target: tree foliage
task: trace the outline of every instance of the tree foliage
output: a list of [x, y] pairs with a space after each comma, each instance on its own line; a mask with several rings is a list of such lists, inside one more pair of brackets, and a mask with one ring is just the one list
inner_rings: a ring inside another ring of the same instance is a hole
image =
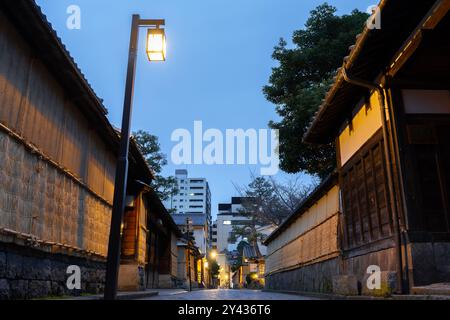
[[216, 260], [212, 260], [211, 262], [210, 260], [210, 268], [212, 277], [217, 277], [220, 273], [220, 266]]
[[243, 199], [242, 206], [242, 213], [250, 216], [254, 218], [256, 224], [260, 226], [267, 226], [269, 225], [278, 226], [295, 210], [298, 205], [310, 192], [314, 188], [314, 183], [305, 185], [299, 176], [297, 176], [282, 183], [278, 181], [273, 177], [261, 176], [252, 175], [252, 180], [247, 186], [243, 187], [235, 186]]
[[146, 131], [140, 130], [132, 134], [135, 140], [148, 164], [155, 174], [155, 178], [152, 183], [152, 186], [162, 201], [168, 200], [170, 197], [178, 192], [178, 187], [176, 178], [172, 176], [166, 177], [162, 176], [161, 172], [162, 172], [164, 166], [167, 165], [167, 157], [161, 150], [160, 144], [157, 136], [152, 135]]
[[242, 204], [241, 214], [250, 218], [244, 225], [234, 225], [229, 241], [235, 243], [240, 239], [244, 239], [250, 244], [254, 246], [258, 249], [257, 243], [265, 240], [266, 235], [259, 231], [259, 227], [268, 226], [278, 227], [297, 207], [299, 203], [309, 195], [315, 184], [308, 185], [304, 185], [299, 177], [291, 179], [284, 183], [281, 183], [272, 177], [256, 176], [252, 175], [252, 180], [247, 186], [243, 187], [235, 186], [243, 199]]
[[242, 261], [244, 247], [249, 245], [249, 243], [245, 241], [240, 241], [237, 247], [237, 251], [239, 252], [238, 258], [236, 260], [231, 266], [231, 270], [234, 272], [235, 272], [242, 266], [243, 262], [243, 259]]
[[361, 32], [363, 25], [370, 15], [356, 10], [352, 11], [350, 15], [336, 16], [336, 8], [325, 3], [314, 9], [306, 23], [305, 29], [294, 32], [292, 40], [294, 47], [289, 49], [286, 40], [281, 39], [272, 56], [278, 63], [277, 67], [273, 68], [269, 83], [263, 90], [267, 100], [276, 105], [276, 110], [281, 118], [280, 122], [270, 121], [271, 128], [280, 130], [280, 149], [281, 167], [285, 172], [294, 173], [302, 171], [324, 178], [335, 168], [335, 150], [333, 145], [318, 146], [304, 143], [302, 139], [314, 115], [331, 84], [336, 69], [342, 65], [343, 57], [347, 55], [349, 46], [354, 44], [356, 35]]

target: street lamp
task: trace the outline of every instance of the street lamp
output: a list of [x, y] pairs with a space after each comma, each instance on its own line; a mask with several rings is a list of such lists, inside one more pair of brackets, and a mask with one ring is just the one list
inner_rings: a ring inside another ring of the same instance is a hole
[[165, 25], [165, 20], [142, 20], [139, 15], [133, 15], [132, 20], [127, 73], [125, 92], [123, 115], [120, 139], [120, 152], [117, 164], [115, 179], [114, 196], [109, 239], [104, 299], [107, 300], [115, 300], [117, 296], [117, 291], [120, 262], [121, 236], [121, 227], [125, 206], [126, 190], [128, 174], [128, 158], [132, 109], [134, 90], [135, 71], [136, 69], [139, 28], [144, 27], [153, 28], [148, 30], [147, 45], [147, 51], [150, 61], [158, 61], [165, 60], [165, 39], [164, 30], [159, 28]]
[[191, 261], [190, 254], [190, 228], [193, 224], [193, 220], [188, 217], [186, 219], [186, 223], [187, 241], [188, 244], [187, 249], [188, 269], [189, 287], [189, 292], [193, 291], [192, 290], [192, 286], [191, 277], [192, 277], [191, 272], [191, 268], [190, 259]]

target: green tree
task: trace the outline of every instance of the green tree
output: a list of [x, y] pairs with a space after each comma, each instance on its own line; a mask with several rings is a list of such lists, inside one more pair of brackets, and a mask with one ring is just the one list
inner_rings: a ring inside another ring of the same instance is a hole
[[335, 169], [335, 150], [333, 145], [317, 146], [303, 143], [302, 139], [313, 116], [330, 86], [336, 69], [342, 65], [343, 57], [347, 55], [349, 48], [355, 41], [355, 36], [360, 33], [369, 15], [357, 10], [352, 11], [349, 15], [337, 16], [335, 7], [324, 3], [312, 11], [304, 29], [295, 31], [292, 39], [294, 47], [289, 49], [286, 40], [281, 39], [272, 56], [280, 64], [273, 68], [269, 83], [263, 90], [267, 100], [276, 105], [276, 111], [282, 117], [279, 122], [273, 121], [269, 124], [271, 128], [280, 130], [280, 152], [281, 168], [288, 173], [296, 173], [302, 171], [324, 178]]
[[160, 144], [157, 136], [152, 135], [146, 131], [140, 130], [132, 134], [135, 140], [148, 164], [155, 174], [155, 178], [152, 183], [152, 186], [162, 201], [165, 201], [178, 192], [178, 187], [176, 178], [172, 176], [166, 177], [162, 176], [161, 173], [164, 166], [167, 165], [167, 157], [161, 150]]
[[314, 188], [315, 183], [305, 185], [299, 177], [292, 178], [283, 183], [280, 182], [271, 177], [256, 176], [252, 174], [252, 180], [247, 186], [243, 187], [235, 186], [243, 200], [240, 214], [249, 218], [248, 221], [243, 221], [238, 225], [233, 225], [232, 231], [228, 241], [231, 243], [235, 243], [241, 239], [245, 241], [240, 243], [238, 247], [242, 249], [245, 244], [249, 244], [257, 250], [257, 254], [260, 254], [258, 244], [266, 239], [266, 235], [260, 231], [260, 227], [270, 226], [277, 227], [297, 208], [298, 204], [306, 198]]
[[[253, 220], [242, 228], [235, 228], [236, 232], [242, 229], [242, 233], [249, 230], [248, 226], [253, 229], [257, 226], [278, 226], [295, 210], [299, 203], [307, 197], [315, 186], [315, 182], [306, 185], [299, 176], [288, 179], [282, 183], [271, 177], [259, 176], [251, 175], [251, 181], [248, 185], [243, 187], [235, 186], [241, 197], [243, 197], [241, 214], [251, 217]], [[249, 237], [253, 240], [261, 240], [257, 234], [253, 237]]]
[[231, 269], [234, 273], [235, 272], [241, 267], [243, 263], [242, 259], [244, 247], [249, 245], [249, 243], [245, 241], [240, 241], [240, 242], [237, 247], [237, 250], [239, 253], [238, 257], [235, 262], [231, 267]]
[[211, 273], [212, 277], [216, 278], [219, 275], [220, 271], [220, 266], [216, 260], [214, 260], [210, 262]]

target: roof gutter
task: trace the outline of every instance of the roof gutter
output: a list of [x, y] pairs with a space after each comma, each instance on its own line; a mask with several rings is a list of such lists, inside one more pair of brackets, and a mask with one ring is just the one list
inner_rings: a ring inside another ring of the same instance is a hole
[[390, 112], [389, 108], [386, 103], [385, 89], [381, 85], [364, 80], [349, 76], [345, 67], [343, 68], [341, 73], [345, 81], [350, 84], [378, 92], [378, 95], [382, 120], [382, 127], [384, 144], [384, 149], [386, 164], [386, 169], [387, 173], [390, 204], [394, 223], [395, 235], [397, 266], [397, 286], [400, 294], [407, 293], [409, 286], [408, 274], [408, 270], [403, 278], [402, 235], [399, 211], [397, 203], [397, 197], [395, 192], [393, 171], [394, 172], [392, 156], [390, 150], [390, 145], [392, 142], [389, 135], [388, 122], [386, 115], [386, 110], [391, 115], [390, 119], [393, 119]]

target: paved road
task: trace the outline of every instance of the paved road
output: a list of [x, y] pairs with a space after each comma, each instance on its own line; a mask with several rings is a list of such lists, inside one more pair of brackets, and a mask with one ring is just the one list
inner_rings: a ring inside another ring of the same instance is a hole
[[301, 296], [267, 292], [252, 290], [227, 290], [219, 289], [217, 290], [201, 290], [190, 292], [192, 293], [178, 290], [161, 290], [158, 296], [145, 299], [142, 300], [229, 300], [227, 301], [234, 300], [314, 300], [313, 298]]

